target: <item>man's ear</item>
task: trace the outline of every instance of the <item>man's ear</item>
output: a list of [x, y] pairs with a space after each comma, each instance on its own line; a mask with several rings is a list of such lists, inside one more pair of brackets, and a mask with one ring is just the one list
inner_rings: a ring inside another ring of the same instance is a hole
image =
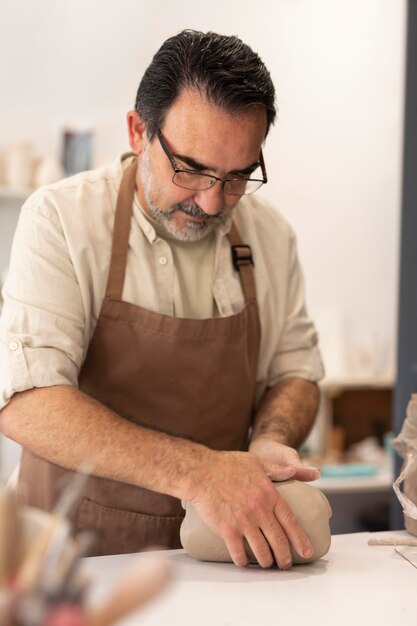
[[129, 142], [132, 152], [138, 155], [142, 152], [146, 141], [146, 134], [145, 125], [141, 118], [139, 113], [135, 110], [132, 110], [128, 112], [126, 117], [127, 121], [129, 140]]

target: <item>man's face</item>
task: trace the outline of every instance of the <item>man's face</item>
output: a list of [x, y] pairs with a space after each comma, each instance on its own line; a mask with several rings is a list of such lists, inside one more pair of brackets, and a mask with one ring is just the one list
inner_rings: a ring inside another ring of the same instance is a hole
[[[266, 130], [266, 116], [263, 108], [254, 108], [243, 114], [233, 115], [209, 103], [197, 92], [184, 90], [168, 112], [162, 130], [163, 136], [178, 168], [214, 175], [220, 178], [235, 178], [257, 162]], [[143, 209], [159, 223], [171, 236], [184, 241], [196, 241], [201, 239], [226, 219], [241, 197], [223, 193], [221, 182], [216, 182], [214, 186], [202, 191], [183, 189], [172, 182], [173, 168], [157, 137], [149, 144], [145, 134], [138, 158], [138, 171], [136, 179], [137, 194]]]

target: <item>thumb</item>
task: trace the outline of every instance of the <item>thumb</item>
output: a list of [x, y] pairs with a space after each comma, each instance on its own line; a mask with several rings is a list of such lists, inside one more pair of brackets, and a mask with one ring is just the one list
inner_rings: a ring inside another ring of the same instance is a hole
[[293, 477], [297, 471], [297, 465], [282, 465], [266, 462], [265, 461], [261, 463], [266, 474], [271, 480], [278, 481], [282, 481], [287, 480]]

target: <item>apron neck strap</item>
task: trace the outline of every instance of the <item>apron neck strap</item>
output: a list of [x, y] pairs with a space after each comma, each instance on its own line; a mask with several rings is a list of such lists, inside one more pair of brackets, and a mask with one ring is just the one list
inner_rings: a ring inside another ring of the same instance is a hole
[[123, 290], [127, 260], [132, 213], [132, 209], [135, 187], [135, 181], [137, 166], [137, 160], [136, 157], [123, 174], [117, 199], [113, 231], [111, 255], [109, 272], [106, 289], [105, 297], [111, 299], [121, 300]]
[[246, 302], [256, 301], [256, 289], [253, 269], [254, 263], [250, 246], [247, 244], [243, 244], [237, 228], [233, 221], [228, 236], [231, 245], [231, 252], [234, 269], [239, 272], [242, 287], [245, 297]]

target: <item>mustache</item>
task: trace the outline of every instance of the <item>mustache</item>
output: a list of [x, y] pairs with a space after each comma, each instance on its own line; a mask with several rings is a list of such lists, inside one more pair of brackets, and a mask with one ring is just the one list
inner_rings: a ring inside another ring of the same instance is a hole
[[170, 213], [171, 215], [177, 211], [180, 211], [192, 217], [206, 220], [212, 222], [221, 222], [225, 220], [226, 214], [225, 210], [221, 209], [217, 214], [213, 215], [206, 214], [196, 203], [189, 204], [185, 203], [178, 203], [171, 208]]

